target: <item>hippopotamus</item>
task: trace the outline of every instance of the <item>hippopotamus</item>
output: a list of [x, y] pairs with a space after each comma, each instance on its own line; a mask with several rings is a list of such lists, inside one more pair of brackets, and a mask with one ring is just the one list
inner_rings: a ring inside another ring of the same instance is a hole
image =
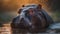
[[26, 32], [27, 31], [31, 33], [36, 33], [45, 32], [47, 28], [48, 28], [50, 24], [54, 23], [54, 22], [50, 16], [48, 14], [42, 7], [42, 5], [38, 4], [31, 4], [27, 5], [23, 5], [22, 8], [19, 9], [18, 13], [19, 15], [17, 17], [13, 18], [11, 25], [12, 30], [14, 28], [22, 29], [19, 31], [21, 32], [21, 30], [24, 30], [23, 32]]

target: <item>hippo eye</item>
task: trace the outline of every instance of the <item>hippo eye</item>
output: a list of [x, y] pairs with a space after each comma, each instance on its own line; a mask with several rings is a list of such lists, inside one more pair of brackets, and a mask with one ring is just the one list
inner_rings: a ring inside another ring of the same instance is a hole
[[28, 13], [28, 10], [27, 10], [25, 11], [24, 12], [24, 13]]
[[24, 12], [26, 16], [28, 14], [28, 10], [27, 10], [25, 11]]

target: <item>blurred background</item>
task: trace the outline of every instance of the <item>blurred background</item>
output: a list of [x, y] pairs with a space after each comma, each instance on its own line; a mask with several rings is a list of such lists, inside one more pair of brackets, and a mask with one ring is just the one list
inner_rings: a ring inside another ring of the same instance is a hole
[[51, 16], [54, 21], [55, 22], [59, 23], [60, 21], [60, 1], [58, 0], [0, 0], [0, 23], [10, 23], [14, 17], [18, 15], [17, 13], [19, 9], [22, 5], [31, 4], [41, 4], [42, 5], [44, 10]]

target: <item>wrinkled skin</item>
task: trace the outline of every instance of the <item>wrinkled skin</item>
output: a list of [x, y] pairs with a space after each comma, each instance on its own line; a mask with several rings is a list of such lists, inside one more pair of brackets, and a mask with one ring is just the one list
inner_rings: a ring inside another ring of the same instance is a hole
[[[17, 28], [20, 30], [20, 34], [21, 32], [24, 33], [28, 32], [32, 33], [36, 33], [45, 32], [46, 30], [49, 26], [49, 25], [53, 23], [53, 21], [49, 15], [42, 9], [39, 10], [35, 8], [31, 8], [30, 6], [30, 8], [28, 7], [26, 8], [24, 8], [20, 11], [22, 12], [18, 14], [20, 15], [13, 19], [13, 20], [11, 24], [12, 29]], [[21, 18], [20, 19], [20, 17], [21, 17]], [[24, 21], [24, 19], [25, 19], [25, 20]], [[26, 20], [27, 19], [29, 20]]]

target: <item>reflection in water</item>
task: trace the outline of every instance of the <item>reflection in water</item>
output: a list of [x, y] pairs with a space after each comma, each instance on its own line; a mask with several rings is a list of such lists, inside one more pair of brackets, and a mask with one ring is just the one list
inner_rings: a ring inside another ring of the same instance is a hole
[[[10, 25], [11, 24], [3, 24], [3, 27], [0, 27], [0, 34], [23, 34], [21, 33], [19, 32], [22, 30], [18, 29], [14, 29], [14, 32], [12, 32]], [[55, 32], [53, 31], [57, 31], [55, 30], [49, 30], [49, 32], [50, 34]], [[23, 31], [27, 33], [26, 34], [32, 34], [30, 33], [25, 31]], [[24, 34], [25, 34], [25, 33], [22, 33]], [[36, 33], [35, 32], [35, 34], [36, 34]], [[44, 33], [43, 32], [43, 34], [44, 34]], [[47, 34], [47, 33], [46, 32], [46, 34]]]
[[3, 24], [3, 27], [0, 27], [0, 34], [11, 34], [11, 31], [10, 24]]

